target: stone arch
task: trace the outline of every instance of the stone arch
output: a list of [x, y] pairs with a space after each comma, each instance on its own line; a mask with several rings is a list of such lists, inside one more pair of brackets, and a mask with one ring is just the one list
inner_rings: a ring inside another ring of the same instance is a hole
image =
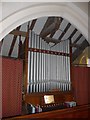
[[29, 7], [26, 7], [21, 10], [17, 11], [10, 15], [0, 23], [2, 26], [1, 34], [0, 35], [0, 39], [4, 38], [7, 34], [18, 26], [26, 22], [36, 18], [48, 16], [57, 16], [65, 18], [67, 20], [77, 28], [84, 36], [88, 41], [88, 19], [87, 14], [86, 14], [79, 8], [72, 3], [58, 3], [60, 4], [56, 3], [42, 3], [36, 4], [35, 2], [35, 4]]

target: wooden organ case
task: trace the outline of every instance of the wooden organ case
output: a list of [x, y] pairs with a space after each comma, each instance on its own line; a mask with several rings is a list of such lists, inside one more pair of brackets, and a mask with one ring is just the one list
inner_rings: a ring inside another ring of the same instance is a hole
[[[72, 64], [71, 63], [72, 59], [69, 57], [72, 57], [71, 54], [72, 51], [70, 45], [69, 41], [66, 42], [68, 43], [64, 43], [64, 46], [68, 46], [67, 48], [65, 47], [63, 49], [62, 45], [63, 47], [62, 43], [59, 44], [53, 49], [52, 50], [50, 46], [46, 47], [47, 46], [44, 40], [43, 40], [38, 36], [31, 32], [30, 35], [30, 40], [27, 46], [28, 46], [28, 48], [26, 52], [27, 56], [26, 57], [26, 68], [28, 68], [28, 73], [26, 70], [27, 78], [27, 82], [25, 81], [26, 82], [24, 87], [25, 89], [25, 102], [28, 103], [35, 105], [39, 104], [39, 105], [44, 107], [48, 107], [50, 105], [46, 105], [44, 101], [44, 95], [54, 95], [55, 97], [55, 105], [62, 103], [63, 103], [66, 101], [71, 101], [76, 100], [75, 101], [80, 97], [77, 97], [75, 92], [78, 92], [74, 90], [78, 87], [80, 87], [76, 85], [71, 86], [71, 81], [73, 85], [75, 81], [75, 78], [73, 77], [73, 73], [75, 77], [75, 72], [72, 68]], [[68, 110], [72, 111], [79, 111], [80, 108], [84, 115], [86, 116], [83, 116], [80, 114], [82, 113], [81, 111], [79, 115], [77, 112], [75, 114], [77, 114], [76, 117], [77, 118], [82, 116], [82, 117], [88, 117], [88, 110], [90, 110], [90, 106], [81, 103], [82, 104], [77, 104], [83, 106], [78, 106], [74, 109], [69, 109], [69, 108], [64, 111], [67, 111], [68, 113]], [[35, 115], [27, 115], [20, 118], [40, 118], [44, 117], [49, 118], [49, 116], [48, 115], [51, 115], [51, 118], [54, 114], [53, 115], [54, 111], [50, 112], [47, 111], [47, 113], [42, 113]], [[59, 115], [54, 117], [63, 118], [62, 114], [61, 117], [60, 116], [59, 112], [63, 113], [64, 110], [62, 110], [54, 112]], [[47, 91], [51, 90], [55, 89], [55, 88], [60, 90], [61, 91], [49, 92]], [[70, 118], [75, 118], [74, 113], [70, 113]], [[50, 71], [47, 66], [51, 65], [49, 64], [53, 64], [50, 67]], [[59, 48], [61, 48], [64, 50], [61, 53]], [[69, 71], [66, 77], [64, 73], [67, 73], [68, 69]], [[55, 68], [54, 64], [51, 63], [53, 63], [53, 60], [57, 68]], [[59, 70], [58, 67], [62, 69], [62, 71]], [[56, 57], [54, 60], [54, 55], [56, 55]], [[57, 59], [56, 63], [55, 63], [55, 59]], [[71, 89], [72, 86], [75, 89]], [[50, 73], [50, 75], [49, 77], [48, 73]], [[75, 94], [75, 100], [74, 98], [73, 94], [74, 96]], [[65, 114], [64, 113], [64, 117], [65, 119]], [[54, 50], [55, 48], [56, 50], [56, 51]], [[56, 76], [56, 78], [53, 77]], [[66, 117], [67, 119], [68, 117], [68, 116]], [[47, 61], [50, 60], [52, 61]], [[59, 64], [62, 63], [61, 65]], [[71, 72], [71, 77], [70, 75]], [[71, 79], [72, 81], [69, 80]], [[65, 51], [66, 49], [66, 53]], [[33, 65], [33, 69], [32, 67]], [[56, 74], [55, 72], [56, 70]], [[49, 72], [53, 72], [51, 73]], [[37, 72], [37, 76], [36, 74]], [[60, 73], [60, 77], [59, 75]], [[63, 81], [64, 79], [64, 83]], [[58, 84], [57, 82], [58, 80]], [[84, 111], [85, 109], [85, 113]], [[58, 50], [59, 49], [59, 52]], [[73, 90], [75, 91], [72, 91]], [[71, 91], [73, 92], [70, 92]]]
[[22, 104], [22, 81], [23, 69], [23, 65], [21, 60], [17, 59], [4, 57], [0, 57], [1, 60], [2, 58], [2, 117], [7, 117], [19, 115], [21, 114]]

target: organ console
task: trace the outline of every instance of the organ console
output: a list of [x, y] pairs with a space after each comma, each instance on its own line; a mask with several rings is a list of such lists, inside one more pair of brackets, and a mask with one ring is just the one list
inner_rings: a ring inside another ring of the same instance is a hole
[[[35, 109], [37, 109], [38, 105], [40, 109], [41, 107], [41, 111], [39, 112], [43, 112], [50, 111], [60, 109], [64, 109], [64, 108], [76, 106], [76, 102], [74, 100], [74, 96], [73, 98], [72, 92], [68, 91], [70, 92], [65, 92], [59, 91], [55, 92], [57, 91], [52, 91], [48, 92], [40, 93], [36, 93], [26, 94], [25, 96], [25, 100], [24, 102], [27, 107], [27, 113], [33, 113], [37, 113]], [[33, 111], [34, 108], [34, 112]]]

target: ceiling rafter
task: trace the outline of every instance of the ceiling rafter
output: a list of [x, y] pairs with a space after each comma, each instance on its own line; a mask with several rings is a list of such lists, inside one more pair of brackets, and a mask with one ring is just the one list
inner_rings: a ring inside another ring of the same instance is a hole
[[[56, 29], [55, 29], [51, 32], [50, 37], [51, 38], [52, 38], [56, 32], [58, 30]], [[63, 18], [61, 18], [61, 21], [59, 26], [60, 26], [63, 20]]]
[[[55, 45], [59, 43], [64, 41], [65, 40], [61, 40], [49, 37], [45, 37], [44, 39], [47, 43], [51, 42], [56, 44]], [[22, 36], [26, 38], [27, 34], [27, 32], [15, 30], [11, 32], [13, 33], [12, 34], [19, 36], [21, 35]], [[80, 46], [77, 44], [73, 44], [70, 46], [75, 47], [76, 47], [76, 48]]]
[[[11, 56], [13, 49], [17, 39], [17, 35], [14, 35], [11, 46], [10, 45], [10, 49], [8, 55], [9, 56]], [[20, 26], [15, 29], [19, 31], [21, 27], [21, 24]]]
[[27, 32], [17, 30], [13, 30], [13, 31], [9, 33], [12, 34], [16, 36], [20, 36], [21, 34], [22, 37], [26, 37], [27, 35], [26, 34]]
[[81, 33], [73, 43], [74, 46], [78, 41], [79, 41], [82, 36], [82, 35]]
[[34, 19], [34, 21], [33, 19], [29, 28], [29, 30], [33, 30], [34, 27], [37, 20], [38, 19]]
[[[58, 30], [61, 22], [61, 18], [57, 17], [56, 16], [52, 22], [49, 21], [50, 18], [47, 20], [40, 34], [41, 37], [44, 38], [50, 34], [53, 33], [54, 35], [54, 31]], [[49, 22], [50, 22], [50, 23], [49, 24]]]
[[[19, 36], [22, 35], [20, 36], [26, 37], [27, 36], [27, 32], [22, 31], [14, 30], [15, 31], [11, 33], [11, 34]], [[54, 38], [46, 37], [43, 39], [47, 42], [49, 42], [58, 43], [62, 41]]]
[[43, 32], [54, 20], [54, 17], [48, 17], [46, 23], [45, 23], [43, 28], [42, 29], [40, 33], [41, 36]]
[[18, 54], [18, 58], [21, 58], [22, 46], [21, 36], [19, 36], [19, 41]]
[[71, 44], [70, 46], [72, 47], [79, 48], [80, 48], [80, 44]]
[[66, 27], [62, 33], [59, 37], [60, 38], [57, 38], [61, 40], [68, 30], [70, 28], [71, 24], [69, 22]]
[[77, 31], [76, 27], [69, 37], [70, 40], [73, 36], [74, 36]]
[[77, 48], [72, 55], [72, 61], [74, 61], [83, 51], [87, 46], [90, 46], [86, 39], [78, 46], [81, 46]]

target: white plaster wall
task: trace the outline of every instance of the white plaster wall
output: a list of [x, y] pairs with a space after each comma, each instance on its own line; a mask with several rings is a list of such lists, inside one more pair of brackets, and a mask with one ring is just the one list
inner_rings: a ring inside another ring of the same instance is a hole
[[87, 14], [88, 14], [88, 2], [84, 1], [86, 2], [75, 2], [74, 4], [78, 6], [81, 10]]
[[88, 41], [88, 16], [86, 12], [81, 9], [75, 4], [66, 2], [67, 3], [61, 3], [63, 2], [57, 3], [13, 3], [9, 2], [11, 3], [3, 3], [2, 12], [3, 10], [2, 20], [0, 24], [0, 29], [2, 25], [2, 27], [0, 35], [0, 40], [4, 37], [11, 31], [19, 25], [24, 23], [28, 21], [38, 17], [49, 16], [60, 16], [66, 19], [71, 23], [79, 30], [81, 31], [81, 32]]

